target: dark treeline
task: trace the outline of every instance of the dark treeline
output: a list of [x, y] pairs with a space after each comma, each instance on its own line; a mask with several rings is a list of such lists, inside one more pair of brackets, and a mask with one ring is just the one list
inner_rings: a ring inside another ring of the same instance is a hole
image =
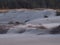
[[0, 9], [9, 9], [22, 8], [60, 8], [60, 0], [0, 0]]

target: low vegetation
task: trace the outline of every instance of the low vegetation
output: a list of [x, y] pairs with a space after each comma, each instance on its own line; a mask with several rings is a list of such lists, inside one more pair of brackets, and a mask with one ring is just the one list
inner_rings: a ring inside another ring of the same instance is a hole
[[56, 8], [54, 9], [59, 8], [60, 8], [60, 0], [0, 0], [0, 9], [10, 9], [23, 8], [32, 8], [30, 9], [35, 8]]

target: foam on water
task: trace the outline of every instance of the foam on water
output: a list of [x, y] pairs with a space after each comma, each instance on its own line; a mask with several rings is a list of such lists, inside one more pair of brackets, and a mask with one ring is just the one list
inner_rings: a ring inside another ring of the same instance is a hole
[[60, 23], [51, 23], [49, 24], [42, 24], [43, 26], [43, 28], [41, 28], [41, 25], [36, 25], [30, 24], [22, 25], [18, 25], [9, 29], [7, 33], [7, 34], [11, 33], [9, 34], [14, 33], [21, 33], [19, 34], [23, 33], [27, 34], [25, 33], [30, 34], [49, 34], [49, 33], [52, 29], [53, 28], [54, 28], [60, 25]]

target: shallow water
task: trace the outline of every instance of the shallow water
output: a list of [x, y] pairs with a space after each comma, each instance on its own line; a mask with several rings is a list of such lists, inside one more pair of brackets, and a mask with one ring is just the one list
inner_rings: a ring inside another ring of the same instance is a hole
[[[0, 45], [60, 45], [60, 34], [55, 34], [53, 35], [53, 34], [49, 34], [49, 30], [48, 29], [35, 29], [35, 28], [27, 28], [26, 25], [25, 26], [23, 25], [23, 26], [17, 26], [14, 28], [11, 29], [11, 27], [8, 32], [7, 34], [0, 34]], [[10, 10], [9, 12], [6, 13], [2, 13], [0, 14], [0, 22], [1, 24], [5, 24], [8, 23], [8, 22], [13, 21], [15, 22], [15, 21], [19, 21], [19, 22], [25, 22], [26, 20], [31, 21], [31, 20], [37, 19], [37, 18], [43, 18], [44, 17], [44, 15], [47, 15], [48, 17], [52, 17], [56, 15], [56, 11], [53, 10], [42, 10], [41, 12], [40, 10], [36, 10], [36, 11], [35, 10], [21, 10], [22, 11]], [[18, 32], [22, 30], [26, 30], [21, 33]], [[52, 24], [48, 25], [48, 27], [50, 26], [51, 27]], [[57, 25], [59, 25], [59, 23]], [[27, 23], [26, 23], [27, 24]], [[56, 23], [55, 23], [56, 24]], [[56, 26], [56, 25], [55, 25]]]
[[[0, 23], [8, 23], [10, 21], [14, 21], [25, 22], [27, 20], [31, 20], [39, 18], [43, 18], [46, 14], [48, 17], [52, 17], [56, 15], [56, 11], [54, 10], [49, 10], [45, 9], [47, 10], [24, 10], [18, 11], [14, 10], [10, 10], [6, 13], [0, 13]], [[47, 14], [47, 12], [48, 12], [48, 13]]]

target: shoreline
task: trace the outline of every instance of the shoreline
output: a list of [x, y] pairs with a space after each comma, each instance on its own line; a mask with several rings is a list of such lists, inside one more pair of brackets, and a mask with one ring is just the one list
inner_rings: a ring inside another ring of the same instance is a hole
[[[42, 10], [46, 9], [50, 9], [52, 8], [37, 8], [31, 9], [22, 8], [18, 9], [0, 9], [0, 13], [5, 13], [9, 11], [10, 10], [22, 11], [23, 10]], [[52, 10], [56, 10], [56, 12], [60, 12], [60, 9], [54, 9]]]

